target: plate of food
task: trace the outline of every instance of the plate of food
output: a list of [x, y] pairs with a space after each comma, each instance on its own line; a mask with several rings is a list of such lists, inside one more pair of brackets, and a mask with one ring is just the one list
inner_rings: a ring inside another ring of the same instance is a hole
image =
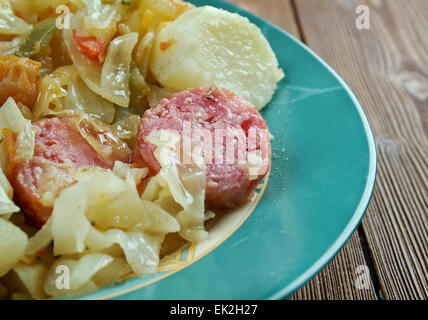
[[186, 2], [179, 0], [53, 0], [45, 1], [1, 0], [0, 12], [0, 299], [50, 299], [55, 298], [109, 299], [278, 299], [290, 295], [324, 267], [342, 247], [360, 222], [370, 200], [376, 176], [376, 154], [373, 136], [363, 109], [347, 85], [331, 68], [302, 43], [269, 23], [222, 0], [197, 0]]

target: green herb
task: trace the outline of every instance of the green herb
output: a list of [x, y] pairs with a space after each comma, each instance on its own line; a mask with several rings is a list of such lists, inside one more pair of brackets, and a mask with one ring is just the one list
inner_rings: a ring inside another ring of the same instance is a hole
[[214, 87], [211, 88], [211, 89], [206, 96], [206, 100], [207, 99], [211, 101], [217, 101], [212, 95], [217, 89], [218, 88], [214, 86]]
[[132, 5], [131, 1], [123, 0], [121, 1], [122, 5], [131, 6]]
[[212, 89], [208, 92], [208, 96], [209, 96], [214, 93], [217, 89], [217, 87], [212, 87]]
[[16, 55], [23, 57], [32, 57], [41, 54], [49, 45], [53, 37], [56, 30], [56, 21], [55, 17], [50, 19], [46, 19], [37, 24], [31, 32], [27, 36], [24, 41], [21, 45]]

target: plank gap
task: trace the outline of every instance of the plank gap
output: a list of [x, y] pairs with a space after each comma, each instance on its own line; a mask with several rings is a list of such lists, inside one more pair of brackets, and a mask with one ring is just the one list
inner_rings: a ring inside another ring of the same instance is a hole
[[295, 2], [297, 0], [290, 0], [290, 3], [293, 14], [295, 18], [298, 33], [301, 41], [306, 44], [306, 39], [303, 28], [301, 19]]
[[374, 265], [374, 259], [370, 249], [363, 229], [360, 225], [357, 230], [359, 237], [360, 242], [363, 252], [364, 257], [367, 263], [367, 265], [370, 271], [370, 276], [374, 287], [374, 291], [378, 300], [384, 300], [385, 295], [381, 286], [380, 282], [380, 278], [378, 274]]

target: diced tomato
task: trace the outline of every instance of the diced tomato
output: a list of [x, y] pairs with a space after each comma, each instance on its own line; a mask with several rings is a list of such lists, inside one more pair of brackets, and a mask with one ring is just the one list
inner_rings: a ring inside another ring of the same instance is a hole
[[171, 39], [165, 42], [161, 42], [160, 44], [160, 47], [161, 51], [165, 51], [171, 46], [175, 44], [177, 42], [173, 39]]
[[102, 41], [96, 37], [83, 35], [82, 31], [78, 30], [73, 30], [73, 36], [75, 40], [79, 47], [79, 51], [84, 55], [90, 59], [96, 61], [101, 61], [100, 57], [102, 56], [102, 52], [104, 48], [104, 45]]
[[48, 251], [48, 247], [46, 247], [37, 252], [37, 256], [38, 256], [40, 257], [45, 255]]

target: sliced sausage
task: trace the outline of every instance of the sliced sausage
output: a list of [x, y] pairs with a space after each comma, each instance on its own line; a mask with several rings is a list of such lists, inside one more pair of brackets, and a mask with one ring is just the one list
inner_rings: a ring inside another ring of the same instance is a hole
[[130, 162], [131, 152], [127, 145], [114, 136], [110, 129], [101, 123], [82, 115], [72, 115], [59, 118], [44, 119], [34, 124], [36, 132], [34, 155], [33, 159], [14, 165], [9, 178], [14, 188], [14, 199], [23, 211], [30, 222], [40, 227], [45, 223], [51, 214], [54, 202], [62, 190], [74, 183], [72, 176], [80, 167], [93, 166], [109, 169], [113, 167], [115, 161]]
[[[140, 166], [149, 168], [151, 175], [155, 175], [160, 169], [160, 165], [154, 156], [155, 146], [150, 143], [150, 134], [156, 130], [170, 130], [182, 136], [182, 142], [190, 138], [185, 128], [192, 127], [191, 138], [194, 145], [199, 145], [204, 152], [204, 158], [206, 165], [206, 204], [209, 209], [229, 209], [244, 203], [249, 199], [257, 185], [268, 172], [270, 155], [269, 134], [266, 122], [257, 110], [247, 101], [224, 89], [205, 88], [184, 91], [173, 95], [160, 101], [156, 107], [147, 111], [141, 120], [137, 137], [137, 143], [133, 153], [133, 161]], [[246, 161], [249, 154], [258, 152], [267, 165], [259, 168], [256, 174], [250, 172]], [[206, 139], [195, 133], [202, 129], [211, 133]], [[256, 130], [256, 138], [254, 143], [249, 143], [251, 130]], [[227, 153], [228, 147], [233, 149], [231, 153]], [[211, 144], [210, 149], [205, 149], [207, 144]], [[233, 156], [231, 162], [228, 154]], [[244, 158], [240, 156], [243, 150]]]

